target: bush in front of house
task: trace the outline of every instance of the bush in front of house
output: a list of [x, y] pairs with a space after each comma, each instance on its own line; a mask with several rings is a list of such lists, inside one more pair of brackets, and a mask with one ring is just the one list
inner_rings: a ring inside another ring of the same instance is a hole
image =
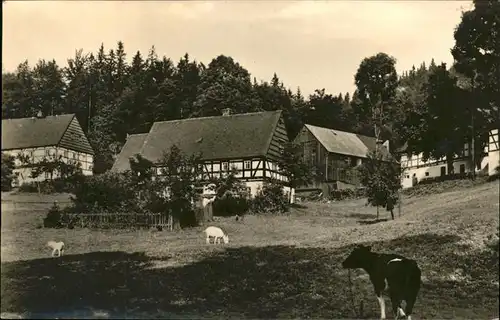
[[58, 203], [54, 203], [54, 204], [49, 210], [46, 216], [43, 221], [43, 224], [44, 228], [62, 228], [63, 226], [63, 220], [62, 222], [63, 213], [62, 211], [57, 204]]
[[331, 199], [339, 201], [343, 200], [356, 199], [361, 198], [365, 196], [365, 192], [364, 188], [360, 188], [352, 189], [347, 188], [345, 189], [341, 189], [333, 190], [330, 194]]
[[220, 178], [213, 179], [212, 182], [215, 187], [216, 200], [213, 203], [213, 216], [226, 216], [243, 215], [248, 212], [250, 205], [250, 195], [244, 183], [236, 177], [238, 172], [236, 168], [232, 168], [228, 175]]
[[[119, 224], [112, 222], [118, 218], [116, 214], [126, 214], [122, 216], [136, 216], [123, 222], [130, 228], [139, 225], [136, 220], [145, 220], [149, 214], [171, 215], [173, 219], [173, 228], [197, 226], [197, 222], [192, 200], [196, 197], [197, 178], [200, 173], [196, 171], [199, 155], [189, 157], [182, 154], [178, 148], [174, 146], [169, 152], [164, 155], [160, 163], [160, 175], [156, 176], [153, 163], [137, 154], [130, 161], [130, 170], [123, 172], [107, 172], [99, 175], [89, 176], [75, 184], [71, 199], [73, 204], [64, 211], [68, 213], [85, 215], [89, 213], [102, 214], [108, 214], [102, 223], [92, 224], [98, 227], [108, 226], [114, 227]], [[48, 221], [57, 220], [56, 212], [54, 211]], [[79, 216], [77, 220], [90, 220]], [[64, 226], [72, 223], [67, 223], [63, 221]], [[48, 222], [47, 225], [58, 225]], [[63, 215], [62, 220], [69, 216]]]
[[221, 198], [216, 199], [213, 203], [213, 212], [214, 216], [226, 216], [243, 215], [247, 213], [250, 207], [250, 200], [244, 197], [237, 197], [229, 194]]
[[451, 174], [447, 175], [432, 177], [424, 177], [417, 183], [422, 185], [435, 183], [437, 182], [450, 181], [457, 180], [470, 179], [471, 177], [471, 173], [454, 173], [456, 174]]
[[138, 196], [130, 178], [128, 174], [109, 172], [106, 173], [87, 177], [82, 183], [76, 185], [71, 199], [73, 203], [72, 210], [77, 213], [89, 213], [94, 212], [98, 213], [109, 212], [119, 212], [125, 209], [127, 212], [135, 212], [139, 210]]
[[288, 199], [284, 192], [282, 184], [276, 183], [272, 183], [266, 182], [258, 191], [254, 198], [251, 201], [250, 207], [252, 212], [257, 213], [283, 213], [289, 211], [290, 204]]

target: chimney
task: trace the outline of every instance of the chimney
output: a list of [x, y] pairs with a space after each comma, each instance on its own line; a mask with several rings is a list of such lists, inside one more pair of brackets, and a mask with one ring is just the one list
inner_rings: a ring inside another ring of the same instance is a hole
[[231, 115], [231, 108], [224, 108], [226, 109], [222, 109], [222, 114], [223, 116], [227, 116]]

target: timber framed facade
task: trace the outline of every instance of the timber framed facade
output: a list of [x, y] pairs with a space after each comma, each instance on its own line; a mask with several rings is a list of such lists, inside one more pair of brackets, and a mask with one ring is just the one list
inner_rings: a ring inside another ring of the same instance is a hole
[[[227, 174], [234, 168], [236, 172], [236, 177], [245, 183], [251, 196], [255, 196], [265, 181], [281, 181], [286, 185], [288, 178], [282, 174], [279, 165], [283, 149], [288, 140], [285, 126], [281, 111], [271, 111], [242, 114], [227, 114], [215, 117], [206, 117], [160, 122], [154, 123], [149, 133], [130, 135], [113, 165], [112, 171], [121, 172], [129, 169], [129, 159], [137, 153], [154, 163], [158, 163], [164, 152], [168, 152], [174, 144], [187, 155], [201, 153], [201, 161], [198, 165], [199, 179], [207, 184], [214, 178], [220, 178]], [[292, 199], [294, 190], [285, 185], [284, 190]], [[156, 174], [161, 174], [161, 167], [156, 167]]]
[[[17, 181], [13, 182], [15, 186], [20, 184], [51, 179], [59, 177], [60, 173], [56, 171], [51, 174], [47, 173], [41, 175], [35, 178], [31, 177], [31, 167], [44, 160], [59, 159], [66, 163], [70, 163], [79, 164], [84, 175], [92, 175], [93, 167], [94, 152], [74, 113], [54, 116], [11, 119], [2, 119], [2, 152], [11, 155], [15, 157], [15, 167], [14, 172], [17, 177]], [[29, 162], [27, 163], [21, 162], [19, 155], [23, 157]]]

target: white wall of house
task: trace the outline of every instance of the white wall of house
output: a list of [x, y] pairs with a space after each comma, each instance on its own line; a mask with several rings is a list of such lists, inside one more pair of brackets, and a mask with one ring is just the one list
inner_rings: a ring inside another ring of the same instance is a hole
[[[31, 177], [31, 168], [20, 168], [22, 162], [17, 158], [20, 153], [21, 154], [29, 157], [33, 163], [37, 163], [41, 161], [46, 157], [48, 158], [53, 156], [57, 157], [62, 156], [63, 161], [67, 162], [71, 160], [79, 162], [81, 164], [81, 168], [84, 175], [92, 175], [93, 163], [93, 155], [53, 146], [46, 147], [43, 147], [20, 149], [5, 150], [1, 152], [15, 156], [15, 167], [14, 172], [17, 176], [17, 185], [37, 181], [43, 181], [51, 178], [49, 176], [43, 174], [36, 178]], [[56, 179], [59, 175], [56, 171], [52, 177]]]
[[[445, 161], [442, 160], [438, 161], [428, 161], [426, 165], [419, 167], [414, 166], [405, 168], [403, 165], [403, 161], [401, 161], [403, 168], [404, 168], [402, 182], [402, 188], [408, 188], [413, 186], [413, 176], [417, 177], [417, 181], [420, 181], [425, 178], [437, 177], [443, 175], [449, 174], [447, 169], [447, 165]], [[455, 160], [453, 164], [455, 173], [466, 172], [471, 172], [470, 164], [468, 159], [461, 159], [459, 160]]]
[[[427, 161], [422, 161], [422, 153], [408, 157], [407, 155], [401, 155], [401, 165], [403, 169], [402, 188], [408, 188], [413, 186], [413, 175], [419, 181], [425, 178], [441, 176], [443, 174], [448, 175], [447, 165], [444, 157], [438, 160], [430, 159]], [[490, 132], [488, 145], [485, 147], [484, 151], [487, 155], [482, 159], [480, 167], [475, 169], [476, 172], [483, 170], [488, 166], [488, 173], [489, 175], [493, 174], [495, 169], [500, 163], [499, 157], [500, 151], [498, 147], [498, 130], [496, 129]], [[465, 172], [466, 173], [472, 172], [469, 157], [469, 145], [467, 142], [464, 146], [464, 151], [460, 158], [455, 159], [453, 164], [455, 173]]]

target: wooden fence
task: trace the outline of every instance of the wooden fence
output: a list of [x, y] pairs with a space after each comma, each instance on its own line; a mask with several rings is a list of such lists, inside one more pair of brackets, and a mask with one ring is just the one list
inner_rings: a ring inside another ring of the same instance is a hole
[[145, 228], [156, 227], [160, 227], [166, 230], [173, 230], [173, 219], [172, 215], [164, 214], [160, 213], [156, 214], [132, 213], [69, 213], [67, 223], [74, 226], [81, 227], [109, 227], [114, 228], [141, 227]]

